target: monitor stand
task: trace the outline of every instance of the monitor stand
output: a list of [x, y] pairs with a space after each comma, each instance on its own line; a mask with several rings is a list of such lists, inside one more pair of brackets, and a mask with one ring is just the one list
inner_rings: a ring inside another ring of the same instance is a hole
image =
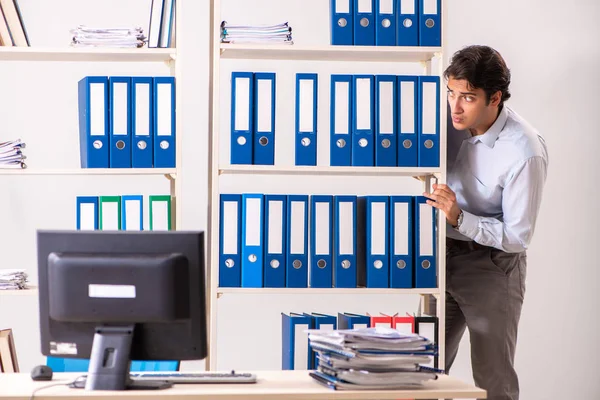
[[[85, 382], [85, 390], [147, 390], [164, 389], [172, 386], [172, 382], [162, 381], [131, 381], [130, 376], [130, 357], [132, 340], [135, 326], [133, 324], [124, 326], [98, 326], [95, 330], [88, 373]], [[83, 381], [78, 386], [83, 385]]]

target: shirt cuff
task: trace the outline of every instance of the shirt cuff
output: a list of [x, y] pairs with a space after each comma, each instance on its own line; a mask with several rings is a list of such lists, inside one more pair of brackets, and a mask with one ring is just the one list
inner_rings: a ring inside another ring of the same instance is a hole
[[465, 236], [473, 240], [476, 236], [478, 231], [479, 223], [479, 218], [476, 216], [462, 209], [463, 215], [463, 219], [458, 231]]

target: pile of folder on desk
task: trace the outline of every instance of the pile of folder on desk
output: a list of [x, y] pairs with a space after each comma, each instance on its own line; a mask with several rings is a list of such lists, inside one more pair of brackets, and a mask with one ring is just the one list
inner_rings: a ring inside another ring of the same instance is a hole
[[26, 168], [25, 160], [26, 156], [23, 154], [22, 149], [25, 148], [25, 143], [20, 140], [22, 139], [18, 139], [12, 141], [0, 142], [0, 168], [6, 169], [11, 168]]
[[11, 290], [26, 289], [28, 282], [28, 275], [26, 271], [21, 269], [0, 269], [0, 290]]
[[292, 35], [292, 29], [287, 22], [269, 26], [249, 25], [229, 25], [225, 20], [221, 24], [221, 43], [244, 43], [275, 44], [293, 44]]
[[420, 365], [429, 362], [435, 352], [434, 343], [417, 334], [403, 333], [390, 328], [377, 327], [347, 330], [328, 331], [316, 330], [309, 333], [310, 346], [316, 351], [320, 363], [318, 369], [308, 373], [317, 381], [335, 390], [384, 389], [401, 389], [418, 387], [428, 380], [437, 379], [437, 375], [443, 371]]

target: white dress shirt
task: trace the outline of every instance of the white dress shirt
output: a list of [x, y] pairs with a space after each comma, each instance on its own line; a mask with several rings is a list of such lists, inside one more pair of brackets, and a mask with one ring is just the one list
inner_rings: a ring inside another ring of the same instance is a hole
[[494, 247], [507, 252], [521, 252], [527, 249], [533, 235], [547, 173], [548, 157], [546, 143], [536, 130], [514, 111], [504, 105], [493, 125], [482, 135], [472, 136], [468, 130], [462, 131], [455, 130], [450, 119], [448, 123], [448, 186], [455, 192], [458, 205], [464, 213], [462, 224], [458, 230], [447, 224], [447, 236], [459, 240], [472, 240], [483, 245]]

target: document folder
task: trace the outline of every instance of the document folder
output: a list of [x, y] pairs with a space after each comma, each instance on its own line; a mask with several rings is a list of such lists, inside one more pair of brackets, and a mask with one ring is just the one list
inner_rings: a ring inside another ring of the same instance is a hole
[[220, 194], [220, 209], [219, 246], [220, 250], [219, 259], [219, 287], [241, 287], [241, 246], [242, 196], [238, 194]]

